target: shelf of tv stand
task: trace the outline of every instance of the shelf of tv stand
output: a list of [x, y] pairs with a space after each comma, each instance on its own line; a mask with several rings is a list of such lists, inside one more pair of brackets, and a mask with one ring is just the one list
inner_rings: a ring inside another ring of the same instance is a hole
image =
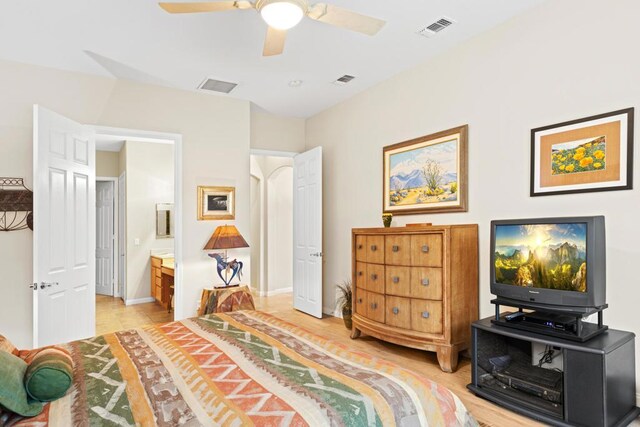
[[496, 307], [502, 306], [506, 306], [527, 309], [537, 310], [554, 313], [578, 316], [584, 317], [601, 312], [608, 307], [608, 304], [597, 307], [570, 307], [546, 304], [516, 300], [500, 297], [491, 300], [491, 303], [496, 305]]

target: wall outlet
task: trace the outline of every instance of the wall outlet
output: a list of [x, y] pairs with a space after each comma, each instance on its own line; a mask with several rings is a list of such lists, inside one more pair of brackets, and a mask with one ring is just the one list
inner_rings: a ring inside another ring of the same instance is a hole
[[135, 238], [134, 240], [134, 244], [135, 246], [139, 246], [140, 244], [140, 238]]

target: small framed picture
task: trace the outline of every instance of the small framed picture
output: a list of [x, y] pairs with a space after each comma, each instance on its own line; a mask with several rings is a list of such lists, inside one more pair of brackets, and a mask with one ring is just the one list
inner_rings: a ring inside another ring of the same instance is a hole
[[235, 219], [235, 187], [198, 186], [198, 220], [222, 220]]
[[538, 196], [632, 189], [633, 166], [634, 108], [626, 109], [534, 129], [531, 132], [531, 171], [530, 196]]

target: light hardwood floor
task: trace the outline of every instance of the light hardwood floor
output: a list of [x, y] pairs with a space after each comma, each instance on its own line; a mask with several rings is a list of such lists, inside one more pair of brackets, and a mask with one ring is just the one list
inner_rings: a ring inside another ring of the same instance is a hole
[[[342, 319], [327, 316], [322, 319], [317, 319], [293, 309], [291, 293], [268, 297], [255, 297], [256, 309], [269, 313], [321, 336], [343, 343], [356, 350], [365, 352], [377, 357], [383, 358], [420, 373], [434, 381], [447, 387], [459, 397], [474, 417], [484, 426], [508, 427], [517, 426], [521, 427], [542, 425], [530, 419], [518, 415], [493, 404], [470, 393], [466, 388], [471, 376], [470, 359], [461, 358], [457, 371], [451, 374], [445, 373], [440, 370], [435, 353], [426, 352], [396, 345], [365, 336], [355, 340], [349, 339], [350, 331], [345, 328]], [[127, 307], [119, 299], [97, 296], [97, 334], [102, 334], [152, 323], [164, 323], [172, 320], [172, 315], [158, 304], [153, 303], [136, 305]], [[631, 426], [640, 427], [640, 419], [634, 422]]]
[[149, 303], [125, 306], [123, 301], [119, 298], [115, 298], [101, 295], [96, 295], [96, 334], [100, 335], [125, 329], [129, 329], [148, 324], [165, 323], [173, 320], [173, 313], [168, 313], [166, 308], [157, 303]]

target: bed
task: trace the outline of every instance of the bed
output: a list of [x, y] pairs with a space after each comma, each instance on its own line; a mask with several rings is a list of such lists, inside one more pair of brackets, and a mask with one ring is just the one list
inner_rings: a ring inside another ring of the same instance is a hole
[[415, 426], [473, 426], [478, 425], [458, 398], [445, 387], [391, 363], [354, 351], [267, 314], [257, 311], [237, 311], [128, 330], [65, 344], [74, 361], [74, 383], [69, 392], [62, 398], [46, 405], [42, 413], [34, 418], [0, 415], [0, 424], [15, 426], [199, 426], [203, 425], [248, 426]]

